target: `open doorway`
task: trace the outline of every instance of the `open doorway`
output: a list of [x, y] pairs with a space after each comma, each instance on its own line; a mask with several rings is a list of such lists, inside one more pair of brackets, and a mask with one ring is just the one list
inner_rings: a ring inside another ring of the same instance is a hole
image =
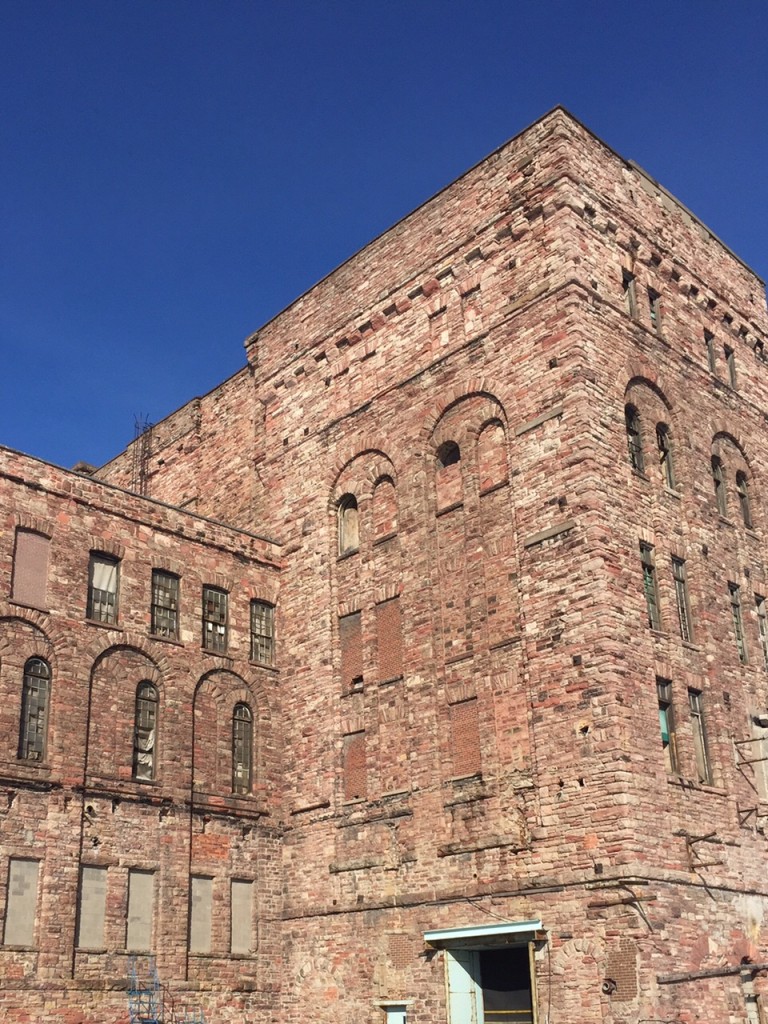
[[534, 992], [530, 943], [478, 949], [446, 949], [448, 979], [450, 1024], [536, 1024]]

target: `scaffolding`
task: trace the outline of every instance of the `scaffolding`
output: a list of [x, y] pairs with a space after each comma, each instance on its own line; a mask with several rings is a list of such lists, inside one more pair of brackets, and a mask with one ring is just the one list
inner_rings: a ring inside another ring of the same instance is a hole
[[206, 1024], [204, 1013], [200, 1008], [183, 1008], [177, 1007], [171, 993], [161, 984], [154, 957], [148, 957], [145, 973], [141, 973], [137, 956], [130, 959], [128, 992], [130, 1024]]

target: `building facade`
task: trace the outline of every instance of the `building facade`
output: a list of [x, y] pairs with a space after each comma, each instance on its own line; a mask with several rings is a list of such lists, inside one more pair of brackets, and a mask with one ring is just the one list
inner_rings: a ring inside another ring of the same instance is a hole
[[362, 250], [246, 341], [247, 366], [219, 387], [175, 412], [94, 474], [73, 473], [4, 451], [0, 556], [3, 817], [1, 1007], [8, 1021], [126, 1022], [130, 957], [156, 956], [169, 1021], [198, 1006], [210, 1021], [317, 1022], [623, 1024], [644, 1021], [762, 1022], [767, 962], [764, 822], [768, 816], [768, 505], [766, 315], [764, 284], [665, 189], [558, 107]]

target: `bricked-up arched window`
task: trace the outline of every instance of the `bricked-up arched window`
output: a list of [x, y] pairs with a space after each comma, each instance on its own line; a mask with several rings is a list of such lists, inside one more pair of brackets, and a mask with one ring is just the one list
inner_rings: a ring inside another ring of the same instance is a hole
[[751, 529], [753, 525], [750, 503], [748, 479], [745, 472], [739, 471], [736, 475], [736, 484], [741, 514], [745, 527]]
[[644, 463], [640, 417], [637, 408], [629, 403], [625, 408], [625, 425], [627, 440], [629, 461], [632, 469], [640, 473], [644, 473]]
[[669, 426], [665, 423], [658, 423], [656, 426], [656, 437], [659, 462], [662, 474], [663, 480], [667, 487], [674, 490], [676, 488], [676, 484]]
[[44, 761], [46, 753], [47, 724], [50, 690], [50, 667], [46, 661], [37, 657], [27, 660], [24, 669], [18, 757], [30, 761]]
[[713, 456], [711, 460], [711, 466], [716, 502], [716, 506], [719, 514], [724, 517], [727, 515], [727, 502], [725, 476], [722, 461], [718, 456]]
[[156, 742], [157, 724], [158, 693], [156, 687], [147, 680], [139, 684], [136, 692], [133, 753], [133, 778], [142, 781], [151, 781], [155, 778], [157, 746]]
[[437, 506], [438, 511], [443, 511], [461, 504], [463, 500], [463, 490], [461, 470], [461, 454], [459, 446], [455, 441], [447, 440], [438, 447], [436, 454], [437, 465], [436, 474], [436, 484]]
[[251, 793], [252, 774], [253, 715], [247, 703], [237, 703], [234, 709], [232, 725], [232, 792], [236, 794], [247, 794]]
[[359, 523], [358, 504], [354, 494], [344, 494], [338, 502], [338, 532], [339, 556], [359, 551]]

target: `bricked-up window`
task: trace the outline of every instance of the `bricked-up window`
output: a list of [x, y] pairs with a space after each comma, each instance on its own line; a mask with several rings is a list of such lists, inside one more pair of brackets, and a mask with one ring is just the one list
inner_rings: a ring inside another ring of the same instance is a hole
[[747, 474], [740, 470], [736, 475], [736, 484], [740, 510], [745, 527], [751, 529], [753, 525], [750, 503], [749, 488]]
[[669, 426], [664, 423], [658, 423], [656, 427], [656, 437], [659, 462], [664, 482], [669, 489], [675, 489], [676, 485]]
[[661, 297], [659, 292], [652, 288], [648, 288], [648, 292], [649, 314], [651, 322], [657, 332], [661, 332]]
[[34, 947], [39, 867], [39, 862], [35, 860], [10, 857], [8, 864], [8, 876], [4, 934], [4, 945], [9, 946]]
[[636, 320], [637, 316], [637, 293], [635, 276], [629, 270], [623, 270], [622, 275], [622, 288], [624, 296], [626, 310], [629, 316]]
[[698, 779], [701, 783], [710, 784], [712, 780], [711, 771], [709, 760], [701, 692], [690, 688], [688, 694], [689, 708], [693, 738], [697, 775]]
[[50, 668], [47, 662], [39, 658], [31, 658], [25, 663], [22, 688], [22, 701], [19, 737], [18, 758], [30, 761], [41, 762], [45, 760], [49, 701], [50, 697]]
[[692, 631], [692, 623], [689, 600], [685, 560], [672, 556], [672, 562], [673, 576], [680, 632], [682, 639], [687, 642], [692, 642], [693, 638]]
[[464, 777], [479, 773], [481, 768], [479, 726], [478, 715], [478, 703], [476, 698], [471, 698], [449, 706], [451, 745], [454, 777]]
[[158, 693], [156, 688], [152, 683], [145, 681], [139, 684], [136, 694], [135, 709], [133, 756], [133, 778], [142, 781], [150, 781], [155, 778], [156, 764], [156, 749]]
[[436, 453], [437, 466], [436, 471], [436, 493], [438, 510], [445, 510], [461, 504], [463, 500], [463, 485], [461, 469], [461, 454], [459, 446], [456, 442], [450, 440], [442, 443]]
[[21, 604], [41, 609], [46, 609], [46, 594], [50, 538], [34, 531], [19, 528], [16, 532], [13, 571], [12, 600]]
[[739, 659], [742, 664], [747, 663], [747, 652], [743, 627], [742, 611], [741, 606], [741, 593], [740, 586], [733, 582], [729, 582], [728, 585], [733, 625]]
[[359, 534], [359, 517], [358, 504], [354, 494], [345, 494], [338, 502], [338, 544], [340, 556], [353, 553], [359, 550], [360, 539]]
[[644, 461], [640, 418], [637, 408], [629, 403], [625, 408], [625, 424], [629, 461], [632, 469], [640, 473], [644, 473]]
[[209, 877], [197, 876], [192, 876], [190, 880], [190, 898], [188, 948], [191, 953], [207, 954], [211, 952], [211, 934], [213, 879]]
[[249, 880], [236, 880], [232, 879], [231, 885], [230, 952], [236, 955], [247, 955], [253, 951], [253, 903], [254, 883]]
[[78, 907], [77, 912], [77, 949], [103, 949], [106, 908], [107, 882], [107, 868], [99, 866], [90, 866], [82, 865], [81, 870]]
[[226, 652], [228, 639], [227, 635], [228, 625], [228, 593], [217, 588], [204, 586], [203, 591], [202, 613], [203, 619], [203, 647], [208, 650], [220, 653]]
[[373, 526], [375, 539], [380, 540], [391, 536], [397, 532], [398, 526], [397, 501], [394, 481], [386, 475], [378, 480], [374, 489], [372, 506], [373, 510]]
[[674, 713], [672, 699], [672, 683], [668, 680], [657, 678], [657, 696], [661, 739], [667, 770], [671, 773], [678, 773]]
[[178, 641], [179, 636], [178, 629], [179, 593], [180, 580], [178, 576], [161, 570], [152, 570], [152, 581], [151, 632], [155, 635]]
[[149, 952], [152, 948], [152, 932], [154, 893], [154, 872], [142, 870], [129, 870], [128, 879], [128, 900], [126, 930], [126, 950], [133, 952]]
[[252, 600], [250, 607], [250, 633], [251, 637], [250, 650], [251, 660], [267, 666], [273, 666], [275, 661], [275, 648], [274, 605], [258, 600]]
[[343, 777], [344, 799], [348, 801], [352, 800], [363, 799], [367, 798], [367, 771], [365, 733], [361, 731], [345, 735], [343, 739]]
[[244, 703], [237, 703], [234, 709], [232, 724], [232, 792], [236, 794], [250, 794], [252, 785], [253, 716], [249, 706]]
[[380, 682], [400, 678], [402, 674], [402, 629], [400, 603], [399, 598], [396, 597], [376, 605], [376, 617], [378, 668], [378, 677]]
[[758, 629], [764, 669], [768, 672], [768, 608], [765, 598], [759, 595], [755, 595]]
[[735, 355], [734, 349], [726, 345], [723, 350], [728, 376], [728, 382], [732, 388], [736, 388], [737, 383]]
[[726, 487], [724, 469], [721, 459], [717, 456], [712, 456], [711, 463], [712, 475], [714, 487], [717, 511], [721, 516], [726, 517], [727, 513], [727, 506]]
[[348, 691], [362, 688], [363, 684], [362, 620], [360, 611], [339, 617], [339, 642], [340, 648], [342, 685], [344, 690]]
[[716, 361], [716, 354], [714, 336], [711, 332], [704, 330], [704, 337], [707, 359], [707, 365], [710, 372], [714, 374], [716, 371], [717, 366]]
[[87, 617], [92, 620], [112, 624], [117, 623], [118, 602], [119, 561], [115, 558], [100, 553], [92, 553], [90, 560], [89, 575], [89, 584], [87, 608]]
[[645, 542], [639, 542], [643, 580], [643, 586], [647, 609], [648, 623], [650, 628], [657, 631], [661, 629], [661, 621], [658, 590], [653, 546]]

